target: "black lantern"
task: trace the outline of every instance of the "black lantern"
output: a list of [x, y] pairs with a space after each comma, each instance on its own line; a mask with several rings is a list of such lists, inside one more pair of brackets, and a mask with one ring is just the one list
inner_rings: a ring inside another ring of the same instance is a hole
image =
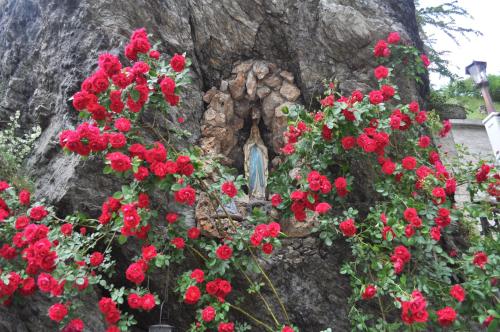
[[477, 85], [481, 85], [488, 84], [488, 81], [486, 73], [486, 62], [478, 61], [474, 61], [469, 65], [465, 68], [467, 76], [468, 75], [470, 75], [473, 80]]

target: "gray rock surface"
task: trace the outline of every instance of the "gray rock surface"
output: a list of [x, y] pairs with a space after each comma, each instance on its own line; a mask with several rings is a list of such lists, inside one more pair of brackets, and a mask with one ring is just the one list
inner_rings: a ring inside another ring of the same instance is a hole
[[[86, 160], [62, 153], [56, 142], [60, 131], [76, 124], [79, 120], [67, 99], [78, 90], [81, 81], [95, 69], [98, 54], [105, 51], [120, 53], [133, 29], [144, 26], [161, 44], [161, 51], [169, 54], [185, 52], [193, 59], [193, 85], [185, 91], [182, 105], [161, 119], [172, 124], [181, 113], [187, 120], [182, 126], [192, 133], [191, 142], [195, 142], [200, 134], [200, 123], [204, 109], [201, 93], [213, 86], [220, 86], [222, 78], [229, 77], [234, 63], [249, 59], [260, 59], [271, 62], [291, 73], [301, 91], [303, 104], [309, 106], [322, 89], [322, 79], [337, 79], [346, 92], [359, 88], [363, 89], [372, 78], [373, 61], [371, 47], [376, 40], [395, 30], [399, 31], [404, 39], [421, 47], [412, 0], [185, 0], [154, 0], [144, 1], [114, 0], [0, 0], [0, 120], [4, 120], [17, 109], [21, 110], [23, 123], [27, 128], [36, 122], [41, 124], [43, 131], [27, 164], [36, 182], [38, 194], [55, 204], [61, 214], [79, 210], [95, 215], [104, 198], [116, 189], [115, 179], [101, 175], [101, 166], [91, 158]], [[348, 282], [337, 274], [343, 255], [334, 248], [317, 249], [321, 246], [315, 240], [310, 252], [319, 252], [308, 258], [308, 253], [299, 251], [287, 264], [274, 260], [269, 266], [294, 320], [303, 331], [317, 331], [329, 327], [336, 331], [349, 330], [345, 309], [349, 288]], [[35, 305], [0, 310], [0, 327], [2, 331], [49, 331], [54, 330], [45, 313]], [[172, 301], [171, 316], [174, 324], [184, 331], [186, 320], [180, 318], [184, 307]], [[405, 90], [406, 96], [418, 96], [419, 92], [411, 84]], [[141, 316], [138, 330], [145, 329], [150, 320]], [[101, 318], [94, 307], [87, 310], [88, 317]], [[280, 86], [282, 77], [268, 77], [276, 86]], [[146, 121], [158, 115], [145, 114]], [[280, 103], [268, 109], [273, 113]], [[245, 81], [237, 83], [245, 90]], [[229, 81], [228, 90], [233, 94], [232, 85]], [[102, 331], [98, 324], [92, 331]], [[34, 316], [33, 323], [24, 321]], [[242, 64], [241, 71], [250, 70]], [[256, 313], [263, 309], [255, 306]]]

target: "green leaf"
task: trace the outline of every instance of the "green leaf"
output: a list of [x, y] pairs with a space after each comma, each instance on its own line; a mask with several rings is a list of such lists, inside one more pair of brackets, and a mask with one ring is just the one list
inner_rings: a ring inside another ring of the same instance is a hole
[[111, 166], [108, 165], [104, 167], [103, 172], [104, 174], [108, 174], [112, 173], [113, 170], [112, 170]]
[[139, 100], [140, 96], [139, 92], [137, 90], [133, 89], [131, 89], [130, 94], [131, 98], [136, 102]]
[[120, 235], [118, 238], [118, 243], [121, 245], [125, 244], [127, 241], [128, 239], [129, 238], [123, 235]]

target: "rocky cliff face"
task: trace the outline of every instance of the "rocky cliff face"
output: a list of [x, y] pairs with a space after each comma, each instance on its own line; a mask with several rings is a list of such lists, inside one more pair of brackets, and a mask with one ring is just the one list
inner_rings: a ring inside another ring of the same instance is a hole
[[[193, 59], [193, 84], [183, 95], [184, 103], [164, 120], [172, 122], [180, 113], [187, 119], [184, 128], [192, 132], [191, 142], [195, 142], [200, 137], [200, 124], [205, 107], [202, 100], [203, 92], [214, 86], [219, 87], [221, 79], [229, 77], [234, 63], [250, 59], [259, 59], [271, 62], [292, 73], [302, 94], [300, 102], [309, 106], [321, 90], [323, 79], [338, 79], [342, 90], [364, 89], [371, 78], [372, 63], [371, 48], [374, 41], [385, 36], [390, 31], [399, 31], [405, 39], [420, 47], [413, 0], [188, 0], [184, 1], [170, 0], [127, 1], [119, 0], [0, 0], [0, 97], [0, 120], [19, 109], [26, 128], [35, 122], [41, 124], [43, 131], [27, 164], [36, 183], [39, 196], [56, 205], [61, 214], [78, 210], [95, 214], [104, 198], [112, 192], [115, 185], [112, 178], [101, 176], [101, 165], [73, 156], [64, 155], [58, 146], [58, 133], [79, 121], [67, 98], [78, 90], [81, 80], [95, 68], [98, 54], [103, 51], [120, 52], [132, 30], [143, 26], [161, 42], [161, 50], [167, 53], [184, 52]], [[335, 332], [348, 329], [346, 296], [350, 293], [348, 282], [337, 273], [344, 257], [342, 248], [323, 248], [313, 239], [296, 239], [280, 254], [286, 263], [269, 262], [269, 266], [292, 314], [292, 318], [305, 331], [317, 331], [330, 326]], [[32, 331], [53, 329], [44, 316], [45, 312], [42, 305], [0, 312], [1, 331]], [[174, 324], [184, 329], [183, 307], [175, 304], [170, 315]], [[102, 322], [95, 321], [89, 328], [93, 331], [102, 331]], [[157, 319], [141, 317], [140, 329]], [[406, 90], [407, 95], [415, 97], [419, 94], [411, 84]], [[88, 316], [101, 317], [90, 308]]]

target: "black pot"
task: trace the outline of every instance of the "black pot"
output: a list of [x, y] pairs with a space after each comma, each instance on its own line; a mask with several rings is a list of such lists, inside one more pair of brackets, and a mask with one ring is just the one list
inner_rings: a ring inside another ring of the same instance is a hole
[[162, 324], [158, 325], [153, 325], [149, 327], [149, 332], [174, 332], [174, 327], [170, 325]]

